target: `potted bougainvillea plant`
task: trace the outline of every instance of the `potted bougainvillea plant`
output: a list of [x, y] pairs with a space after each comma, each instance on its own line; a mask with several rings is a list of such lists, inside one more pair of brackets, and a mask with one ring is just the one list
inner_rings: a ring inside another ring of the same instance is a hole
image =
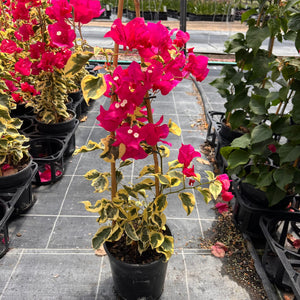
[[[7, 82], [8, 88], [12, 95], [14, 102], [21, 103], [33, 107], [38, 119], [45, 123], [60, 123], [69, 119], [70, 115], [66, 105], [68, 101], [68, 93], [78, 89], [77, 81], [78, 74], [73, 74], [73, 78], [65, 76], [64, 68], [73, 51], [82, 51], [85, 46], [83, 39], [76, 39], [76, 32], [81, 37], [81, 26], [91, 21], [93, 17], [99, 16], [102, 12], [100, 2], [96, 0], [66, 1], [51, 0], [27, 1], [1, 1], [1, 23], [2, 29], [0, 37], [2, 52], [11, 54], [11, 59], [6, 66], [14, 79]], [[84, 73], [83, 67], [75, 73]]]
[[[98, 118], [99, 125], [109, 133], [106, 137], [99, 137], [99, 141], [90, 141], [75, 152], [80, 153], [96, 150], [101, 150], [100, 158], [111, 164], [111, 172], [101, 172], [95, 169], [91, 170], [85, 174], [85, 178], [91, 181], [96, 193], [110, 192], [112, 197], [104, 197], [93, 203], [83, 200], [86, 210], [98, 214], [97, 222], [101, 226], [92, 239], [93, 248], [97, 249], [104, 245], [109, 257], [116, 291], [123, 299], [137, 299], [141, 297], [156, 299], [161, 295], [168, 261], [174, 251], [174, 239], [167, 225], [167, 219], [164, 211], [168, 205], [167, 197], [178, 197], [188, 216], [195, 206], [194, 191], [202, 194], [206, 203], [222, 194], [224, 201], [230, 201], [232, 194], [228, 191], [230, 183], [226, 174], [216, 176], [208, 170], [204, 179], [195, 171], [191, 160], [202, 155], [191, 145], [181, 145], [177, 159], [164, 164], [163, 160], [169, 157], [171, 144], [167, 140], [169, 134], [181, 135], [181, 129], [171, 120], [165, 125], [163, 116], [154, 124], [151, 103], [158, 94], [166, 95], [185, 78], [191, 74], [199, 81], [203, 80], [208, 72], [207, 66], [208, 58], [203, 56], [196, 56], [192, 49], [188, 49], [188, 56], [184, 55], [183, 47], [189, 38], [189, 34], [178, 30], [169, 30], [160, 23], [145, 23], [144, 19], [137, 17], [125, 25], [117, 18], [105, 36], [113, 39], [116, 43], [115, 50], [96, 50], [107, 58], [105, 66], [107, 73], [84, 78], [82, 84], [83, 93], [89, 98], [97, 98], [103, 94], [111, 99], [108, 109], [101, 106]], [[143, 160], [153, 158], [153, 163], [146, 163], [136, 175], [137, 181], [127, 184], [123, 182], [123, 169], [137, 160]], [[127, 67], [116, 66], [117, 50], [119, 45], [123, 46], [127, 53], [138, 53], [141, 58], [141, 63], [134, 61]], [[74, 55], [71, 59], [74, 65], [70, 65], [70, 73], [80, 64], [78, 56]]]

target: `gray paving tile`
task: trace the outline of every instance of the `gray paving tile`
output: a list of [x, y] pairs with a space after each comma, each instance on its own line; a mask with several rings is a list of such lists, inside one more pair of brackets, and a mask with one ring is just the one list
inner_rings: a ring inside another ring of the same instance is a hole
[[199, 238], [203, 236], [202, 233], [200, 223], [201, 222], [197, 219], [192, 219], [188, 217], [184, 219], [182, 218], [173, 219], [169, 218], [167, 222], [167, 224], [169, 227], [171, 231], [174, 238], [175, 248], [193, 248], [198, 247], [198, 242], [195, 241], [199, 239]]
[[1, 258], [0, 263], [0, 275], [1, 273], [0, 280], [0, 297], [2, 293], [2, 292], [5, 287], [7, 282], [12, 274], [15, 266], [17, 263], [19, 259], [20, 254], [19, 253], [15, 254], [12, 254], [12, 251], [9, 251], [5, 256]]
[[222, 260], [218, 258], [214, 257], [210, 255], [195, 255], [191, 254], [189, 255], [185, 255], [186, 264], [187, 268], [187, 276], [189, 292], [189, 298], [192, 299], [220, 300], [229, 299], [242, 299], [244, 300], [251, 299], [248, 293], [235, 282], [231, 280], [228, 276], [223, 273], [222, 268]]
[[36, 203], [35, 203], [31, 209], [27, 211], [27, 213], [34, 214], [38, 214], [57, 215], [61, 206], [66, 193], [66, 189], [70, 182], [71, 178], [70, 176], [64, 176], [54, 184], [46, 185], [37, 187], [34, 189], [34, 193], [37, 199]]
[[47, 246], [48, 238], [51, 232], [56, 218], [53, 216], [33, 216], [29, 215], [27, 216], [20, 217], [12, 221], [9, 225], [10, 247], [13, 248], [44, 248]]
[[57, 249], [55, 248], [68, 249], [91, 249], [91, 239], [98, 229], [100, 225], [96, 222], [97, 214], [92, 214], [91, 212], [90, 217], [82, 216], [72, 217], [62, 216], [58, 218], [49, 242], [48, 248]]
[[101, 258], [94, 255], [80, 254], [56, 254], [24, 254], [18, 264], [6, 289], [3, 293], [1, 299], [7, 300], [16, 299], [50, 299], [94, 299], [97, 291], [97, 286], [99, 275]]

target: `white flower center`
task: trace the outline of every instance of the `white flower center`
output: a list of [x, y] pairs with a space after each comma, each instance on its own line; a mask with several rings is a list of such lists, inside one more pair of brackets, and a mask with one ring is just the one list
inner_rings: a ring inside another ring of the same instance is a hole
[[116, 76], [113, 78], [115, 81], [119, 79], [119, 78], [120, 77]]
[[134, 136], [136, 138], [140, 137], [139, 136], [139, 134], [138, 133], [134, 133], [133, 137]]
[[131, 130], [130, 128], [128, 131], [129, 134], [132, 134], [133, 132], [132, 128]]
[[118, 104], [117, 102], [115, 105], [115, 108], [119, 108], [120, 106], [119, 102]]
[[57, 31], [56, 34], [57, 36], [61, 36], [62, 34], [62, 32], [61, 31]]

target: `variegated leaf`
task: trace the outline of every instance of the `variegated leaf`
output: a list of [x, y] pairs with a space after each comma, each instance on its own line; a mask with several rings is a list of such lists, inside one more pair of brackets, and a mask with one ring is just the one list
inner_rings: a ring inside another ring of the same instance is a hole
[[133, 225], [131, 224], [133, 223], [127, 222], [126, 222], [124, 227], [125, 229], [125, 231], [127, 235], [131, 240], [138, 241], [139, 239], [139, 237], [137, 235]]
[[160, 247], [164, 241], [164, 235], [160, 232], [151, 231], [149, 235], [150, 235], [150, 244], [153, 250], [154, 249]]
[[183, 207], [187, 213], [188, 216], [193, 210], [195, 205], [195, 198], [193, 194], [189, 192], [182, 192], [181, 194], [180, 192], [178, 196], [182, 203]]
[[161, 212], [165, 210], [168, 204], [166, 195], [164, 194], [160, 194], [154, 201], [155, 206], [155, 210], [159, 212]]
[[83, 93], [84, 98], [87, 103], [88, 103], [90, 99], [97, 99], [101, 97], [105, 92], [107, 87], [105, 82], [104, 75], [98, 72], [97, 76], [90, 75], [86, 75], [82, 80], [81, 82], [81, 86]]
[[100, 227], [92, 239], [92, 245], [94, 249], [98, 249], [107, 239], [110, 236], [111, 232], [111, 226], [104, 226]]
[[214, 182], [209, 185], [209, 190], [210, 192], [213, 196], [215, 200], [216, 200], [218, 196], [221, 192], [222, 190], [222, 183], [218, 181], [216, 181]]
[[169, 120], [168, 124], [169, 130], [169, 131], [175, 135], [180, 136], [181, 134], [181, 128], [170, 119]]

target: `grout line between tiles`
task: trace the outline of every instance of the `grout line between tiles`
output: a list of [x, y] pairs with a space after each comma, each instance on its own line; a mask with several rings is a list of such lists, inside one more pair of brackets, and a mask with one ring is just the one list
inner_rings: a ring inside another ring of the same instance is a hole
[[186, 286], [187, 294], [187, 300], [190, 300], [189, 289], [188, 281], [187, 268], [185, 257], [184, 251], [182, 249], [182, 254], [184, 266], [185, 274], [184, 273]]
[[7, 289], [8, 286], [20, 262], [24, 252], [24, 250], [22, 250], [19, 256], [18, 260], [13, 269], [3, 289], [1, 294], [0, 295], [0, 300], [2, 299], [6, 289]]
[[96, 295], [95, 296], [95, 300], [99, 299], [98, 298], [99, 291], [101, 280], [101, 276], [103, 268], [103, 263], [104, 259], [105, 258], [101, 257], [101, 261], [99, 273], [97, 285]]

